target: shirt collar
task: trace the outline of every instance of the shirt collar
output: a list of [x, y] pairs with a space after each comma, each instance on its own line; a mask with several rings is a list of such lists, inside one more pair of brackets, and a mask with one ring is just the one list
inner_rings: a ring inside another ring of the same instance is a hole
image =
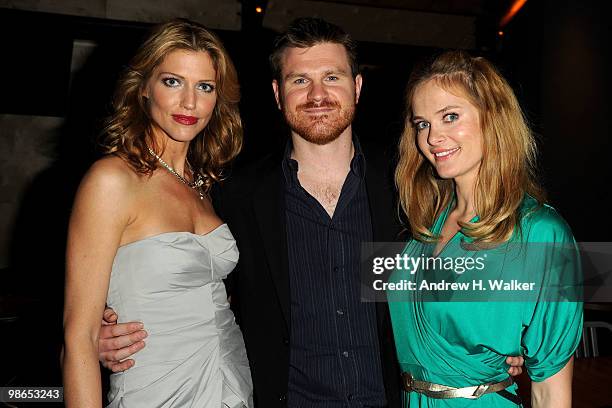
[[[291, 158], [291, 154], [293, 147], [291, 138], [289, 138], [286, 145], [283, 157], [282, 166], [283, 172], [286, 182], [290, 185], [299, 184], [297, 179], [298, 163], [296, 160]], [[354, 155], [351, 160], [350, 167], [351, 172], [356, 176], [362, 179], [365, 177], [365, 159], [358, 137], [353, 133], [352, 141], [354, 149]]]

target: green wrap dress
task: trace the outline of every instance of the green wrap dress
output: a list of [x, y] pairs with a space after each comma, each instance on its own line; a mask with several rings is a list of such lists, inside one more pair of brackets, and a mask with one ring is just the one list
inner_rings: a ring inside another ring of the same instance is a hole
[[[543, 381], [564, 367], [573, 354], [581, 338], [582, 324], [582, 305], [575, 293], [568, 295], [558, 283], [562, 281], [570, 287], [580, 272], [580, 263], [576, 244], [569, 227], [551, 206], [538, 207], [534, 199], [527, 195], [522, 205], [522, 222], [509, 241], [495, 249], [479, 250], [469, 244], [471, 240], [460, 231], [451, 239], [437, 256], [433, 256], [435, 245], [412, 240], [405, 247], [404, 254], [412, 257], [454, 259], [469, 257], [484, 259], [485, 269], [474, 268], [460, 272], [422, 268], [414, 272], [398, 269], [391, 275], [390, 282], [412, 280], [418, 285], [424, 280], [436, 277], [435, 281], [473, 282], [482, 281], [482, 292], [479, 285], [469, 290], [427, 291], [405, 290], [388, 290], [387, 293], [398, 357], [402, 371], [411, 373], [415, 379], [455, 387], [464, 387], [501, 381], [508, 378], [506, 356], [524, 356], [526, 370], [533, 381]], [[486, 394], [477, 399], [434, 399], [414, 392], [404, 393], [404, 407], [517, 407], [515, 403], [495, 393]], [[532, 282], [531, 291], [515, 290], [500, 290], [490, 287], [489, 280], [497, 282]], [[453, 203], [436, 220], [432, 228], [433, 234], [439, 234]], [[506, 389], [516, 395], [516, 384]]]

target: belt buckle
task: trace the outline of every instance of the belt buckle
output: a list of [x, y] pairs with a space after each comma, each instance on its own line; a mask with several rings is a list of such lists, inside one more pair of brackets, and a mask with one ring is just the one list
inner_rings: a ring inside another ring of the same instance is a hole
[[482, 384], [477, 386], [472, 395], [466, 398], [473, 399], [477, 399], [479, 398], [487, 391], [491, 384], [487, 383], [488, 384]]

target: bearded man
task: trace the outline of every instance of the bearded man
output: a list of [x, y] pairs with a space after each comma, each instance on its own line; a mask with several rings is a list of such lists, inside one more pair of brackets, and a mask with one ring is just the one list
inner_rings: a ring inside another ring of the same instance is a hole
[[362, 303], [359, 272], [361, 243], [371, 241], [392, 241], [400, 229], [394, 217], [393, 189], [388, 177], [389, 161], [378, 166], [366, 159], [358, 139], [353, 135], [352, 124], [362, 85], [356, 58], [356, 44], [341, 28], [320, 19], [303, 18], [294, 21], [276, 41], [270, 59], [276, 101], [291, 131], [283, 158], [264, 161], [244, 174], [237, 175], [224, 189], [222, 208], [241, 250], [240, 268], [235, 275], [234, 295], [237, 302], [235, 309], [243, 332], [252, 369], [256, 402], [262, 407], [288, 406], [293, 407], [369, 407], [399, 406], [399, 375], [386, 303]]

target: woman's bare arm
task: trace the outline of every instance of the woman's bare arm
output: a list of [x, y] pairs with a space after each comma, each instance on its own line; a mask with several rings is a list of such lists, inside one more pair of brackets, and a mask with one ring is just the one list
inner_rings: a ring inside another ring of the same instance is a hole
[[104, 310], [113, 260], [120, 242], [122, 234], [129, 221], [130, 182], [132, 176], [116, 158], [107, 158], [95, 163], [84, 178], [77, 194], [70, 221], [67, 251], [65, 300], [64, 313], [64, 346], [63, 369], [66, 407], [101, 407], [102, 402], [98, 356], [98, 339], [100, 327], [100, 318]]
[[536, 382], [532, 381], [531, 400], [533, 408], [570, 408], [572, 405], [572, 386], [573, 364], [573, 356], [564, 367], [554, 375], [541, 382]]

